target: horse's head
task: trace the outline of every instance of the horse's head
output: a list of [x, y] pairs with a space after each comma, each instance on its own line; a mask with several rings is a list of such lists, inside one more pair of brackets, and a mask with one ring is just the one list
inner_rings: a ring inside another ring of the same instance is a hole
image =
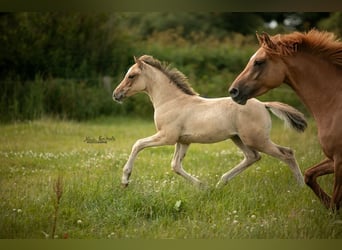
[[260, 35], [257, 34], [258, 39], [261, 46], [250, 59], [245, 68], [234, 81], [229, 89], [229, 92], [233, 100], [240, 104], [245, 104], [249, 98], [261, 95], [271, 89], [279, 86], [284, 81], [286, 73], [286, 66], [281, 57], [275, 53], [276, 45], [265, 32], [264, 34]]
[[127, 72], [124, 78], [116, 88], [113, 92], [112, 96], [114, 101], [120, 102], [126, 97], [132, 96], [133, 95], [146, 89], [146, 85], [144, 80], [142, 76], [143, 72], [143, 70], [146, 66], [144, 62], [134, 57], [135, 63], [135, 64], [131, 66], [129, 70]]

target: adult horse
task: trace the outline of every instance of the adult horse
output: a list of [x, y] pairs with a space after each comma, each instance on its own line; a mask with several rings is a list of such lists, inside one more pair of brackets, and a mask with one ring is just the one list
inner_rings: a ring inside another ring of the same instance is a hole
[[[288, 84], [297, 94], [312, 114], [317, 124], [319, 141], [327, 158], [318, 164], [305, 171], [305, 181], [327, 208], [337, 209], [341, 206], [342, 198], [342, 84], [342, 45], [332, 33], [312, 30], [306, 33], [295, 32], [290, 34], [271, 36], [265, 34], [257, 35], [260, 47], [250, 59], [245, 68], [237, 77], [232, 84], [229, 90], [230, 95], [237, 103], [246, 104], [247, 99], [260, 95], [284, 83]], [[320, 176], [335, 173], [332, 198], [319, 186], [316, 179]]]
[[123, 169], [122, 181], [123, 187], [128, 185], [134, 161], [139, 151], [147, 147], [167, 145], [175, 145], [175, 150], [171, 165], [175, 172], [195, 184], [201, 184], [199, 180], [185, 171], [182, 167], [182, 162], [190, 143], [212, 143], [230, 139], [243, 151], [244, 157], [243, 161], [222, 176], [217, 186], [222, 186], [253, 163], [260, 159], [258, 151], [263, 152], [284, 161], [290, 168], [299, 184], [304, 186], [304, 180], [291, 149], [279, 146], [273, 143], [269, 137], [271, 126], [271, 121], [268, 109], [288, 123], [296, 130], [303, 131], [306, 127], [306, 121], [301, 113], [288, 105], [276, 102], [263, 103], [255, 99], [251, 100], [247, 106], [238, 105], [230, 98], [217, 98], [209, 99], [200, 97], [189, 85], [186, 78], [182, 73], [150, 56], [145, 55], [135, 60], [135, 64], [130, 68], [121, 82], [113, 92], [113, 99], [120, 102], [125, 98], [139, 92], [144, 92], [148, 94], [153, 104], [155, 125], [157, 130], [155, 135], [139, 140], [133, 145], [131, 153]]

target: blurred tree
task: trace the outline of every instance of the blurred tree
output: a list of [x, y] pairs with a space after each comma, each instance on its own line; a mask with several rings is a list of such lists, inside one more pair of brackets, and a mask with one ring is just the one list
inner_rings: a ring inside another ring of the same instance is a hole
[[171, 29], [178, 29], [181, 33], [179, 34], [186, 38], [191, 38], [191, 33], [201, 32], [210, 35], [226, 35], [232, 32], [235, 32], [243, 34], [247, 34], [255, 31], [257, 27], [263, 24], [263, 19], [258, 14], [252, 13], [242, 13], [220, 12], [166, 12], [168, 13], [160, 12], [154, 12], [150, 13], [126, 13], [129, 19], [128, 23], [128, 27], [135, 28], [138, 34], [145, 38], [151, 35], [155, 32], [159, 32]]
[[119, 18], [114, 14], [110, 14], [58, 13], [60, 12], [48, 13], [18, 13], [2, 14], [0, 17], [0, 42], [1, 46], [0, 61], [0, 76], [6, 76], [19, 74], [22, 79], [34, 79], [35, 75], [39, 74], [44, 77], [82, 78], [104, 74], [113, 74], [113, 70], [118, 72], [122, 67], [122, 63], [127, 61], [125, 52], [130, 51], [130, 43], [117, 24]]
[[318, 27], [321, 29], [331, 31], [329, 32], [334, 32], [337, 36], [342, 37], [342, 13], [340, 12], [334, 12], [328, 17], [324, 19], [320, 20], [319, 24], [318, 22]]

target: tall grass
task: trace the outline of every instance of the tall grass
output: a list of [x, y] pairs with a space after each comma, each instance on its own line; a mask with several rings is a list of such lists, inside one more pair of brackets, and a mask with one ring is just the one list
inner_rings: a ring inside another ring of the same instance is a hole
[[[277, 160], [266, 156], [247, 170], [233, 179], [222, 189], [213, 188], [221, 175], [240, 161], [243, 156], [230, 141], [207, 145], [195, 144], [191, 146], [184, 161], [184, 168], [208, 184], [208, 188], [198, 189], [171, 171], [170, 163], [174, 147], [149, 148], [141, 152], [136, 161], [130, 186], [123, 190], [120, 185], [121, 172], [135, 139], [153, 134], [154, 130], [153, 122], [137, 119], [114, 118], [116, 119], [101, 119], [82, 123], [51, 119], [47, 119], [1, 126], [0, 149], [0, 196], [0, 238], [146, 238], [150, 239], [169, 238], [208, 238], [212, 239], [281, 238], [309, 239], [316, 238], [342, 238], [341, 216], [325, 210], [308, 187], [299, 188], [288, 167]], [[276, 142], [294, 149], [300, 166], [303, 170], [324, 158], [316, 139], [316, 129], [311, 121], [308, 131], [301, 135], [285, 129], [279, 121], [275, 120], [272, 138]], [[87, 143], [86, 136], [97, 140], [99, 136], [111, 138], [107, 143]], [[321, 178], [320, 182], [328, 190], [332, 190], [332, 176]], [[58, 178], [63, 181], [63, 194], [56, 196]], [[59, 197], [58, 210], [56, 214], [56, 198]]]

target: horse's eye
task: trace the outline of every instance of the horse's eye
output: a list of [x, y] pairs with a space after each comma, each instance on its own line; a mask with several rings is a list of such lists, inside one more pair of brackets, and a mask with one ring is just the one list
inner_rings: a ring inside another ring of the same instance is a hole
[[134, 73], [133, 75], [129, 75], [128, 78], [131, 79], [135, 78], [136, 75]]
[[260, 66], [264, 64], [265, 62], [265, 60], [255, 60], [254, 62], [254, 66]]

